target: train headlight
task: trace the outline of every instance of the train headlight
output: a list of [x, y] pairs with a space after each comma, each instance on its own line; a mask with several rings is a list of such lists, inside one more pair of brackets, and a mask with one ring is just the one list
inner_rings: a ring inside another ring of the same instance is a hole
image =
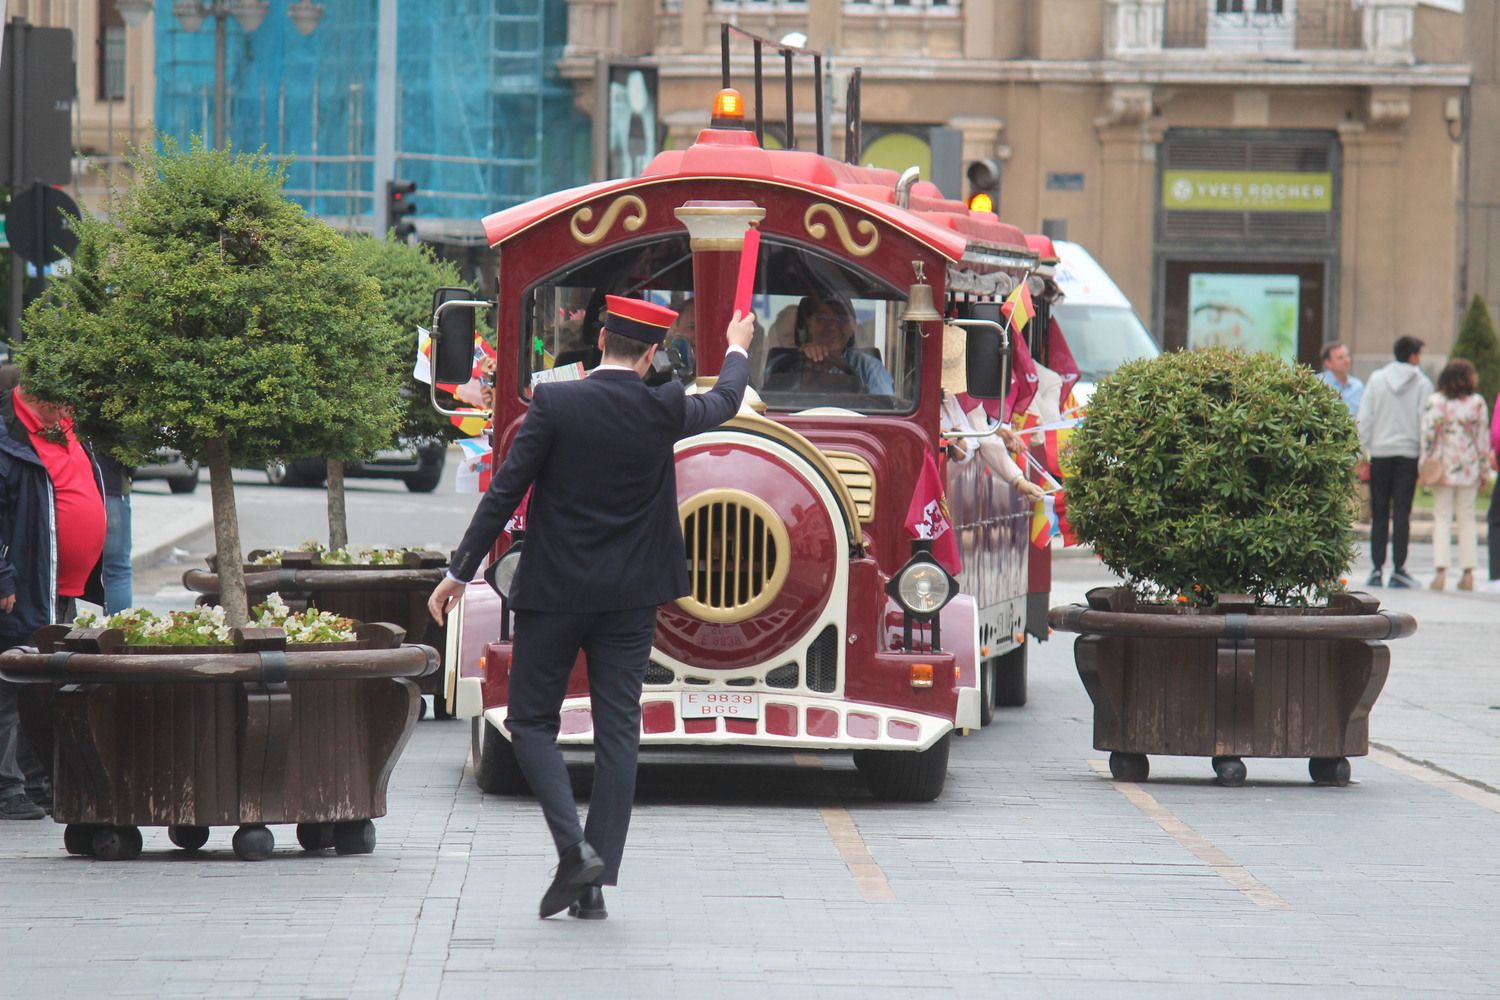
[[957, 582], [928, 551], [917, 551], [887, 584], [887, 593], [896, 600], [906, 613], [918, 620], [927, 620], [936, 616], [957, 593]]
[[486, 570], [484, 575], [487, 582], [503, 599], [508, 600], [512, 587], [513, 580], [520, 560], [522, 546], [519, 542], [514, 544], [494, 563]]

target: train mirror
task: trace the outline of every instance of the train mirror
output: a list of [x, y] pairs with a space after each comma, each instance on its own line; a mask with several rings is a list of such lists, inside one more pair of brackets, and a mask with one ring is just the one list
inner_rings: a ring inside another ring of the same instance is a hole
[[999, 332], [989, 327], [969, 328], [966, 332], [966, 377], [968, 394], [978, 399], [998, 399], [1005, 395], [1005, 386], [1001, 379], [1002, 355], [1001, 350], [1003, 342]]
[[457, 303], [472, 303], [475, 294], [468, 288], [456, 287], [441, 287], [434, 292], [433, 309], [434, 313], [431, 366], [435, 383], [462, 384], [469, 382], [472, 375], [476, 321], [474, 305]]

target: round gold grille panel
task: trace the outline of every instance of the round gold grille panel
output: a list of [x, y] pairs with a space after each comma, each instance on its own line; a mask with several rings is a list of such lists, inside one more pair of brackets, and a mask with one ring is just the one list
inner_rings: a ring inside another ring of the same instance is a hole
[[685, 544], [690, 586], [689, 594], [678, 601], [684, 611], [702, 620], [719, 623], [741, 622], [764, 610], [781, 590], [790, 569], [790, 545], [786, 526], [777, 513], [760, 498], [741, 490], [717, 489], [700, 493], [679, 504], [679, 513]]

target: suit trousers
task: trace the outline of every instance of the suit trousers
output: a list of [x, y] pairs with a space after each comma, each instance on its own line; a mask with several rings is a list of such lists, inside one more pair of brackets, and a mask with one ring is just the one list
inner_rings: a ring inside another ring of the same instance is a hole
[[[586, 839], [607, 864], [597, 884], [616, 885], [633, 804], [640, 736], [640, 695], [655, 629], [657, 607], [653, 606], [599, 613], [517, 611], [506, 723], [517, 760], [540, 805], [559, 853]], [[581, 826], [566, 765], [556, 741], [570, 673], [580, 649], [586, 656], [594, 738], [595, 768], [586, 826]]]
[[1388, 534], [1395, 569], [1404, 571], [1408, 552], [1410, 516], [1418, 469], [1418, 459], [1413, 457], [1381, 457], [1370, 459], [1371, 472], [1370, 483], [1372, 516], [1371, 531], [1371, 561], [1376, 569], [1384, 567]]

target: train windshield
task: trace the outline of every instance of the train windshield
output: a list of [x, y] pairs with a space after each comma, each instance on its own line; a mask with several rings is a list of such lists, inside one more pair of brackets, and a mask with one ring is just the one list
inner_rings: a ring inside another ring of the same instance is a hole
[[[908, 413], [916, 406], [921, 337], [902, 322], [906, 302], [901, 292], [813, 250], [769, 238], [763, 239], [753, 306], [757, 319], [757, 335], [751, 350], [751, 382], [770, 409], [789, 411], [831, 406], [870, 413]], [[679, 320], [668, 333], [647, 383], [676, 379], [689, 384], [696, 376], [697, 341], [692, 302], [692, 255], [686, 235], [618, 248], [579, 264], [534, 287], [527, 296], [522, 395], [537, 381], [575, 378], [600, 362], [596, 342], [607, 293], [644, 298], [680, 311]]]

